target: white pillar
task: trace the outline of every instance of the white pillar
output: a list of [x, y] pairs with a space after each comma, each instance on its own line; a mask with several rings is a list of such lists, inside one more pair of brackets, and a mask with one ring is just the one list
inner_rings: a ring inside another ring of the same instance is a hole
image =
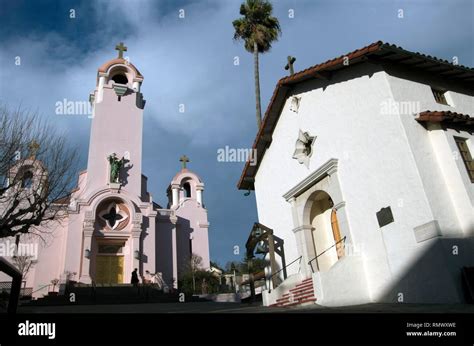
[[176, 234], [176, 230], [177, 224], [176, 226], [177, 219], [175, 216], [174, 218], [170, 218], [173, 225], [171, 232], [172, 232], [172, 262], [173, 288], [177, 289], [178, 288], [177, 284], [178, 276], [178, 270], [177, 265], [178, 267], [177, 256], [177, 245]]
[[[301, 270], [304, 276], [307, 278], [311, 277], [312, 273], [311, 266], [307, 263], [311, 260], [315, 258], [316, 254], [312, 235], [313, 227], [310, 225], [304, 225], [299, 227], [298, 227], [293, 230], [296, 238], [297, 248], [299, 253], [302, 257], [301, 262]], [[312, 265], [314, 272], [318, 271], [317, 264], [317, 260], [312, 260]]]
[[177, 207], [179, 203], [179, 184], [172, 184], [172, 207]]
[[136, 81], [134, 81], [132, 85], [132, 89], [136, 92], [139, 92], [140, 90], [140, 82]]
[[201, 206], [203, 203], [202, 198], [202, 194], [203, 190], [199, 189], [196, 189], [196, 195], [197, 201]]
[[[79, 278], [79, 282], [88, 284], [91, 283], [90, 270], [90, 263], [92, 254], [91, 243], [92, 245], [92, 240], [93, 228], [85, 228], [83, 231], [83, 252], [81, 255], [81, 272]], [[86, 251], [90, 255], [88, 259], [86, 256]]]
[[102, 102], [103, 98], [103, 88], [105, 84], [105, 76], [100, 76], [99, 79], [99, 81], [97, 89], [97, 98], [95, 102], [95, 103], [99, 103]]

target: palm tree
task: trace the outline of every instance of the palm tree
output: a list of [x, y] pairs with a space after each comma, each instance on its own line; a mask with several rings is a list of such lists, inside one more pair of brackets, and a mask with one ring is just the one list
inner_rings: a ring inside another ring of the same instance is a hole
[[256, 116], [258, 129], [260, 129], [261, 121], [260, 83], [259, 80], [259, 53], [264, 53], [270, 50], [272, 42], [277, 40], [281, 32], [279, 22], [277, 18], [271, 16], [273, 8], [272, 4], [265, 0], [247, 0], [240, 6], [240, 13], [243, 17], [233, 21], [233, 25], [235, 30], [234, 37], [235, 40], [243, 40], [245, 49], [254, 55], [254, 69], [255, 83], [256, 105]]

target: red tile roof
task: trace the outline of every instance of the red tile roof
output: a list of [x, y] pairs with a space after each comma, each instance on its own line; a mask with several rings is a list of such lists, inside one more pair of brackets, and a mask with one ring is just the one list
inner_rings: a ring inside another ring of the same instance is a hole
[[143, 76], [135, 66], [124, 58], [115, 58], [106, 62], [101, 66], [99, 67], [98, 72], [101, 73], [106, 73], [109, 68], [113, 65], [118, 64], [124, 64], [130, 67], [135, 73], [138, 78], [143, 78]]
[[[251, 165], [247, 162], [237, 185], [239, 189], [248, 190], [254, 190], [254, 179], [267, 148], [271, 144], [272, 134], [278, 120], [288, 92], [293, 85], [315, 78], [322, 79], [330, 79], [333, 72], [339, 70], [352, 67], [361, 62], [369, 60], [375, 62], [379, 62], [402, 65], [409, 68], [420, 70], [433, 74], [440, 75], [445, 79], [453, 80], [472, 89], [470, 85], [474, 80], [474, 69], [464, 66], [452, 64], [448, 61], [419, 53], [407, 51], [397, 46], [378, 41], [360, 49], [311, 67], [289, 76], [279, 79], [265, 114], [260, 128], [254, 141], [253, 148], [257, 150], [257, 165]], [[343, 64], [348, 60], [351, 64]]]
[[416, 120], [421, 123], [434, 122], [452, 123], [463, 124], [467, 125], [471, 130], [474, 130], [474, 118], [469, 115], [448, 111], [429, 111], [429, 110], [420, 113]]

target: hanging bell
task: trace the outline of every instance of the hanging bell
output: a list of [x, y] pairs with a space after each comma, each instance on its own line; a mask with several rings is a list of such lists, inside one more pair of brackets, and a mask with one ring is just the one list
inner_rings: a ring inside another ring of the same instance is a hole
[[264, 254], [268, 253], [268, 244], [266, 242], [262, 241], [263, 242], [259, 242], [257, 245], [255, 253], [258, 254]]

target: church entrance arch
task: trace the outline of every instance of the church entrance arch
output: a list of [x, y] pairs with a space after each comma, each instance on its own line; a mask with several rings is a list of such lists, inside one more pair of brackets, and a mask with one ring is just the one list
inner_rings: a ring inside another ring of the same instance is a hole
[[309, 222], [312, 228], [312, 239], [315, 252], [315, 258], [312, 264], [313, 268], [322, 271], [326, 271], [330, 269], [344, 253], [343, 241], [339, 227], [339, 223], [336, 209], [334, 209], [334, 203], [330, 195], [326, 192], [321, 190], [317, 190], [310, 195], [306, 203], [309, 211]]
[[131, 220], [133, 216], [126, 203], [119, 198], [115, 197], [105, 199], [98, 204], [96, 211], [96, 231], [93, 241], [94, 255], [92, 260], [93, 264], [93, 278], [96, 284], [121, 284], [126, 282], [125, 275], [126, 277], [125, 269], [130, 261], [129, 251], [126, 250], [130, 248], [130, 228]]

